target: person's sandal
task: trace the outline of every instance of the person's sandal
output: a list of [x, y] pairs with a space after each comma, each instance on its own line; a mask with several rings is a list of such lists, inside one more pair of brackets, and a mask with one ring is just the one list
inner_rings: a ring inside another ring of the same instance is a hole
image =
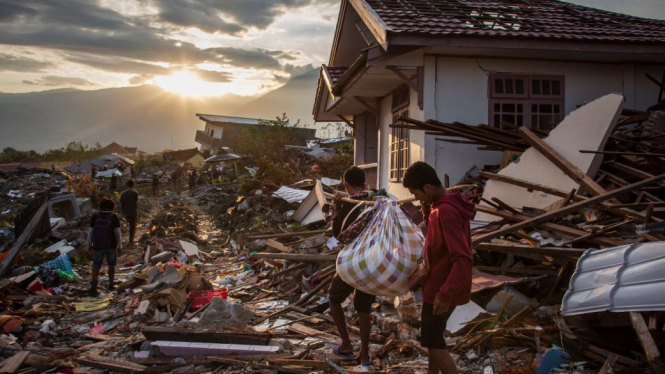
[[369, 355], [369, 360], [366, 362], [360, 362], [363, 367], [366, 367], [373, 366], [373, 359], [371, 355]]
[[343, 359], [354, 359], [356, 358], [352, 351], [347, 353], [340, 352], [341, 345], [337, 344], [333, 349], [333, 354]]

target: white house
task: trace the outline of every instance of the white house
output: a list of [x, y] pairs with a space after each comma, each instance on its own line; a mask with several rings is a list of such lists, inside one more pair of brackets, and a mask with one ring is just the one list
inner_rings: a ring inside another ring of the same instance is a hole
[[321, 68], [313, 114], [315, 121], [325, 122], [342, 120], [354, 128], [356, 164], [376, 173], [378, 186], [401, 199], [409, 194], [401, 185], [402, 174], [411, 163], [421, 160], [434, 165], [440, 176], [449, 175], [451, 184], [456, 184], [474, 165], [498, 164], [502, 153], [477, 150], [477, 145], [442, 143], [426, 132], [389, 127], [402, 114], [417, 120], [433, 119], [444, 122], [461, 122], [469, 125], [484, 124], [500, 127], [502, 120], [516, 125], [549, 130], [580, 105], [612, 92], [624, 94], [626, 108], [643, 110], [656, 103], [660, 89], [645, 74], [662, 79], [665, 62], [665, 21], [651, 20], [603, 11], [554, 0], [342, 0], [329, 63]]

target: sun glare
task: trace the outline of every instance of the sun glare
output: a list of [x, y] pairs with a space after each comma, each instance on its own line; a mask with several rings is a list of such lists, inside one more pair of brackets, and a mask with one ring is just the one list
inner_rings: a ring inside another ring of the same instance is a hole
[[172, 74], [169, 76], [162, 76], [155, 79], [157, 84], [165, 90], [185, 96], [195, 97], [210, 96], [220, 96], [230, 91], [227, 87], [220, 87], [220, 85], [200, 80], [197, 75], [191, 72], [183, 71]]

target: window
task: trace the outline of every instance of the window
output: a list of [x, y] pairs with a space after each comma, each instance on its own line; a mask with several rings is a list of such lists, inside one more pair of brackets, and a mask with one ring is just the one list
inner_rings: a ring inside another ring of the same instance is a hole
[[518, 75], [510, 74], [490, 74], [490, 124], [495, 127], [502, 128], [506, 127], [505, 123], [517, 126], [521, 126], [548, 131], [552, 129], [563, 119], [564, 99], [564, 77], [557, 76]]
[[[409, 165], [409, 130], [405, 128], [394, 128], [393, 126], [390, 139], [390, 182], [401, 182], [404, 174]], [[410, 91], [408, 86], [403, 86], [393, 93], [392, 104], [392, 116], [394, 125], [403, 124], [398, 119], [402, 116], [409, 116], [408, 108], [409, 104]]]

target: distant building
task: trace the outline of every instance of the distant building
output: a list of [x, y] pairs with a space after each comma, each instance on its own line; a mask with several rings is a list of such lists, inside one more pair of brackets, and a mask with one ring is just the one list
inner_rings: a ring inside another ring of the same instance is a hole
[[195, 167], [199, 167], [203, 166], [205, 157], [203, 153], [196, 148], [182, 150], [167, 152], [163, 153], [163, 157], [166, 161], [177, 162], [181, 164], [189, 164]]
[[[200, 144], [200, 151], [206, 154], [217, 154], [223, 146], [231, 150], [235, 150], [237, 143], [238, 134], [247, 126], [260, 126], [269, 132], [271, 126], [258, 125], [263, 120], [258, 119], [202, 114], [195, 115], [205, 122], [205, 127], [203, 131], [198, 130], [196, 134], [195, 141]], [[294, 128], [298, 140], [296, 145], [306, 145], [307, 140], [315, 139], [315, 129], [298, 128]]]
[[144, 153], [144, 152], [139, 151], [137, 147], [131, 147], [123, 146], [115, 142], [113, 142], [108, 145], [100, 149], [99, 152], [102, 154], [117, 154], [124, 157], [133, 157], [138, 155]]

